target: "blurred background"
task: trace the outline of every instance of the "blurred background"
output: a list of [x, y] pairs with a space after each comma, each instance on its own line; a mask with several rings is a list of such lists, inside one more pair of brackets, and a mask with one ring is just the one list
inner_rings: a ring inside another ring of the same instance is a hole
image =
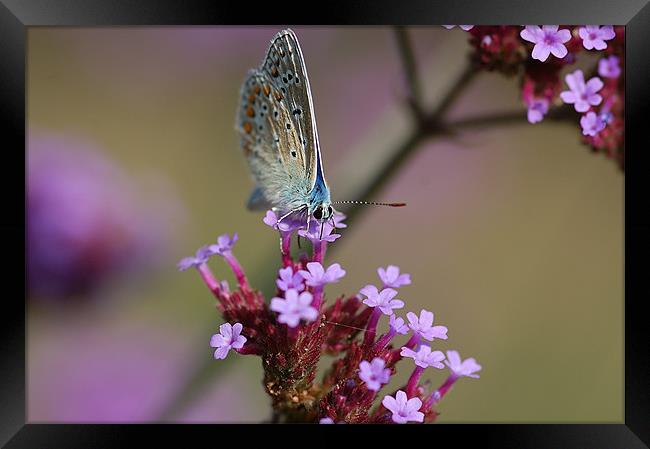
[[[240, 233], [235, 250], [252, 283], [269, 295], [279, 262], [277, 235], [262, 224], [262, 215], [243, 208], [252, 185], [234, 126], [239, 89], [246, 71], [261, 62], [270, 39], [282, 27], [35, 28], [28, 31], [28, 257], [29, 277], [27, 355], [29, 422], [259, 422], [269, 417], [269, 402], [262, 388], [260, 358], [241, 356], [215, 361], [208, 340], [222, 322], [214, 307], [214, 299], [194, 272], [178, 273], [176, 262], [223, 233]], [[456, 349], [482, 364], [481, 380], [462, 379], [441, 404], [439, 422], [623, 422], [623, 175], [614, 164], [581, 145], [577, 114], [574, 122], [513, 123], [473, 129], [426, 141], [375, 199], [354, 197], [411, 131], [401, 65], [392, 29], [380, 27], [349, 28], [294, 27], [304, 52], [313, 93], [325, 171], [334, 199], [407, 201], [403, 209], [367, 208], [332, 247], [328, 262], [339, 262], [349, 274], [327, 291], [330, 297], [377, 281], [376, 267], [395, 264], [412, 275], [413, 283], [399, 292], [410, 310], [430, 309], [449, 330], [449, 338], [436, 349]], [[429, 27], [410, 29], [428, 105], [433, 105], [463, 70], [469, 49], [464, 31]], [[451, 120], [523, 109], [515, 79], [483, 72], [470, 83], [448, 113]], [[226, 265], [217, 260], [210, 263], [217, 276], [233, 281]], [[429, 370], [425, 374], [437, 386], [446, 374]], [[400, 382], [409, 374], [402, 368]]]

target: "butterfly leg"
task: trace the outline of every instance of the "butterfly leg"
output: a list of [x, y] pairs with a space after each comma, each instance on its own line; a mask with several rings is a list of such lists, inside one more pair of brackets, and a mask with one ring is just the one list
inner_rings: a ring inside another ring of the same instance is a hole
[[296, 208], [295, 208], [291, 210], [283, 215], [277, 220], [276, 224], [279, 224], [282, 220], [286, 218], [290, 215], [303, 209], [307, 207], [307, 205], [306, 204]]

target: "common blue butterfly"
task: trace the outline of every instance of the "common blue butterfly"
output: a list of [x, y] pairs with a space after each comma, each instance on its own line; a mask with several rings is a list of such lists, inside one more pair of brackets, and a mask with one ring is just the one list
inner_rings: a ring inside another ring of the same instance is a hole
[[[328, 186], [323, 173], [322, 163], [310, 86], [302, 53], [296, 36], [292, 30], [286, 29], [276, 34], [272, 40], [261, 66], [249, 71], [241, 89], [236, 127], [240, 134], [242, 149], [246, 157], [256, 185], [248, 202], [249, 209], [259, 209], [272, 207], [281, 213], [280, 220], [293, 213], [305, 213], [308, 220], [313, 217], [322, 223], [334, 214]], [[403, 203], [381, 203], [342, 201], [346, 203], [400, 206]]]

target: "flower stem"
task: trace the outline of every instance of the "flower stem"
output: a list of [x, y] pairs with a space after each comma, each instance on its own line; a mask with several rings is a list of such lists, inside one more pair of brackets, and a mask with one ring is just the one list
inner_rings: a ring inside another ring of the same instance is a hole
[[322, 263], [324, 259], [326, 248], [327, 242], [323, 241], [314, 241], [313, 244], [313, 261], [316, 262]]
[[223, 255], [226, 261], [230, 266], [233, 272], [237, 279], [239, 286], [242, 291], [250, 291], [250, 287], [248, 283], [247, 279], [241, 266], [236, 258], [232, 253], [229, 252]]
[[375, 351], [379, 351], [383, 350], [396, 334], [396, 331], [391, 327], [389, 331], [385, 334], [381, 336], [379, 340], [375, 343]]
[[318, 310], [320, 310], [323, 294], [323, 286], [318, 286], [313, 288], [313, 297], [312, 301], [311, 306]]
[[406, 393], [408, 397], [414, 396], [416, 389], [422, 374], [424, 372], [424, 368], [420, 367], [421, 366], [416, 366], [408, 381], [406, 388]]
[[292, 266], [291, 249], [291, 242], [292, 232], [286, 232], [280, 231], [281, 238], [280, 242], [282, 258], [283, 267]]
[[405, 345], [407, 348], [412, 349], [418, 344], [420, 343], [421, 339], [421, 337], [419, 333], [415, 332], [414, 333], [410, 339], [409, 339]]
[[380, 317], [382, 313], [379, 307], [375, 307], [368, 322], [368, 324], [365, 332], [364, 341], [364, 345], [368, 345], [372, 343], [374, 339], [376, 332], [376, 328]]

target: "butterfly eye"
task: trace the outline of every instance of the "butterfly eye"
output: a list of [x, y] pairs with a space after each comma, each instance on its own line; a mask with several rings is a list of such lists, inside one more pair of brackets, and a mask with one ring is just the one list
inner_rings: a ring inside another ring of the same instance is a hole
[[314, 211], [313, 216], [318, 220], [320, 220], [322, 217], [322, 211], [323, 211], [321, 207], [319, 207]]

